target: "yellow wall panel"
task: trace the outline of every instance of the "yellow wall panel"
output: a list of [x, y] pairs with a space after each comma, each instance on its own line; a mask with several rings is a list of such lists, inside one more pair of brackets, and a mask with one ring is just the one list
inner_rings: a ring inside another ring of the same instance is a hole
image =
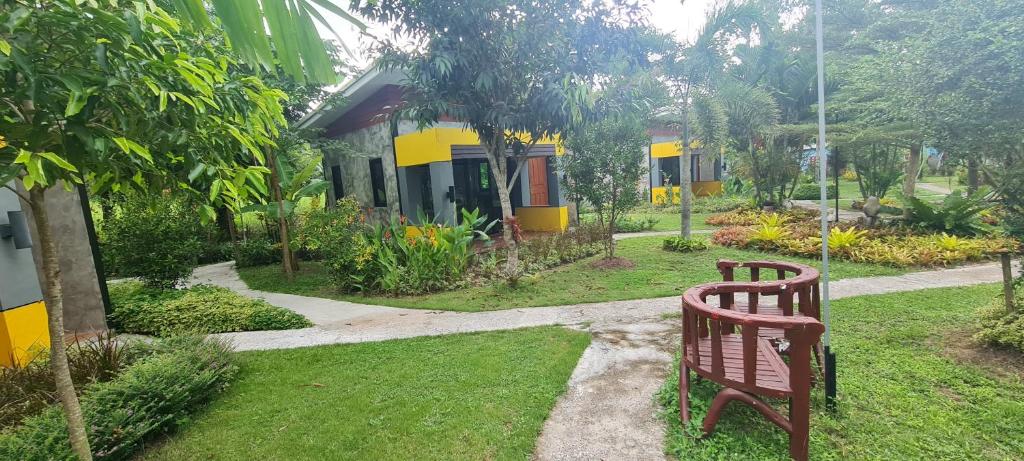
[[[692, 193], [699, 197], [715, 195], [720, 195], [723, 191], [722, 183], [719, 181], [694, 181], [691, 186]], [[655, 204], [665, 204], [667, 200], [666, 191], [666, 187], [653, 187], [651, 190], [651, 202]], [[679, 185], [672, 188], [673, 195], [672, 199], [674, 204], [679, 204]]]
[[[451, 148], [455, 145], [479, 145], [479, 138], [475, 132], [469, 129], [452, 127], [434, 127], [417, 132], [401, 135], [395, 138], [396, 163], [398, 167], [413, 166], [442, 161], [451, 161]], [[564, 155], [564, 149], [558, 137], [549, 138], [542, 138], [538, 144], [555, 144], [555, 155]]]
[[0, 312], [0, 365], [9, 366], [23, 364], [35, 357], [39, 352], [46, 349], [49, 343], [49, 336], [47, 326], [47, 317], [44, 305], [42, 301]]
[[523, 231], [546, 232], [560, 232], [568, 229], [568, 207], [520, 207], [513, 210], [516, 216], [520, 227]]
[[[682, 143], [678, 140], [672, 141], [657, 143], [651, 145], [651, 157], [655, 158], [678, 157], [681, 153]], [[701, 143], [696, 140], [692, 140], [690, 148], [692, 150], [698, 149], [701, 147]]]

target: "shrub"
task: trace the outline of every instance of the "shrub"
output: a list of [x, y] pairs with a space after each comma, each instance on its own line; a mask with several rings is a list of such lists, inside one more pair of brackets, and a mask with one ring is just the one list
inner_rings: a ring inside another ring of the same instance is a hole
[[751, 204], [751, 198], [738, 195], [714, 195], [716, 196], [695, 197], [692, 203], [692, 213], [718, 213], [730, 211], [747, 206]]
[[751, 228], [743, 226], [730, 226], [715, 231], [712, 237], [712, 242], [718, 245], [743, 248], [749, 246], [751, 235]]
[[[816, 200], [820, 199], [820, 186], [815, 183], [801, 183], [792, 191], [791, 199], [796, 200]], [[831, 199], [835, 198], [837, 189], [834, 184], [826, 186], [827, 192], [827, 197]]]
[[1007, 312], [1004, 303], [1004, 298], [1000, 296], [989, 305], [981, 309], [978, 324], [980, 331], [974, 335], [975, 339], [994, 346], [1007, 347], [1024, 352], [1024, 308], [1024, 292], [1018, 287], [1017, 293], [1015, 297], [1015, 303], [1017, 310], [1011, 313]]
[[593, 223], [584, 223], [579, 226], [561, 233], [533, 236], [522, 243], [520, 258], [527, 272], [536, 272], [563, 264], [570, 263], [599, 253], [604, 239], [604, 229]]
[[639, 217], [634, 219], [627, 216], [623, 216], [617, 220], [615, 227], [615, 231], [625, 233], [650, 231], [658, 222], [658, 218], [647, 216]]
[[200, 265], [217, 263], [232, 260], [234, 257], [234, 250], [233, 245], [229, 242], [204, 241], [200, 243], [199, 250], [197, 257], [197, 261]]
[[[26, 417], [37, 414], [52, 404], [57, 403], [56, 388], [47, 356], [39, 355], [34, 360], [19, 367], [8, 368], [0, 366], [0, 430], [14, 426]], [[116, 339], [108, 335], [102, 335], [92, 340], [77, 342], [68, 348], [68, 361], [72, 379], [79, 391], [87, 383], [107, 381], [119, 374], [122, 370], [143, 356], [142, 351], [133, 344]]]
[[103, 249], [111, 254], [103, 261], [112, 265], [111, 271], [121, 276], [140, 278], [147, 286], [158, 288], [170, 288], [189, 276], [197, 263], [199, 223], [195, 213], [183, 200], [168, 196], [152, 197], [139, 196], [126, 199], [115, 213], [107, 217], [104, 223], [104, 232], [106, 239]]
[[199, 286], [183, 290], [153, 290], [130, 282], [120, 284], [111, 290], [112, 312], [110, 319], [113, 326], [123, 332], [164, 336], [183, 332], [208, 333], [290, 329], [311, 326], [309, 321], [297, 313], [271, 305], [265, 301], [248, 298], [221, 287]]
[[764, 223], [757, 227], [756, 226], [750, 237], [751, 242], [758, 243], [762, 245], [771, 245], [779, 242], [790, 234], [787, 229], [781, 225], [777, 224]]
[[238, 267], [248, 267], [275, 264], [281, 262], [281, 248], [279, 244], [275, 244], [266, 239], [256, 238], [246, 240], [235, 245], [233, 249], [235, 264]]
[[986, 199], [987, 190], [983, 188], [973, 194], [966, 196], [956, 193], [948, 194], [941, 204], [933, 205], [916, 197], [906, 197], [906, 205], [910, 211], [907, 222], [911, 225], [924, 229], [961, 235], [983, 235], [987, 230], [981, 221], [981, 213], [993, 207]]
[[691, 252], [707, 250], [709, 246], [707, 242], [701, 239], [692, 238], [688, 239], [676, 236], [667, 238], [663, 241], [662, 248], [667, 251], [686, 252]]
[[366, 230], [365, 221], [358, 204], [354, 197], [348, 196], [336, 202], [334, 207], [325, 209], [321, 208], [313, 208], [299, 215], [297, 224], [294, 229], [294, 234], [291, 240], [293, 249], [312, 259], [323, 259], [327, 256], [337, 257], [337, 251], [350, 256], [350, 248], [356, 235]]
[[855, 227], [851, 227], [845, 230], [835, 227], [830, 230], [828, 238], [828, 245], [830, 250], [841, 252], [848, 251], [862, 241], [867, 232], [866, 230], [859, 230]]
[[[367, 250], [356, 258], [356, 275], [348, 275], [352, 279], [351, 286], [362, 291], [374, 291], [392, 294], [418, 294], [448, 288], [463, 278], [475, 253], [471, 246], [474, 239], [488, 240], [486, 231], [496, 223], [486, 224], [486, 217], [480, 217], [478, 210], [471, 211], [462, 210], [462, 223], [455, 226], [428, 224], [410, 229], [400, 220], [392, 220], [389, 224], [376, 226], [373, 232], [365, 237]], [[345, 277], [344, 273], [333, 272], [336, 279]], [[426, 222], [425, 217], [420, 216], [420, 222]]]
[[[143, 442], [184, 423], [192, 410], [224, 389], [236, 372], [228, 346], [223, 343], [195, 338], [176, 338], [152, 346], [154, 353], [132, 365], [111, 381], [89, 384], [82, 393], [81, 405], [92, 450], [96, 460], [128, 460]], [[70, 447], [64, 414], [58, 406], [51, 406], [40, 414], [28, 418], [16, 429], [0, 434], [0, 459], [32, 461], [76, 459]]]
[[[707, 224], [715, 226], [750, 226], [763, 223], [765, 219], [777, 219], [784, 222], [807, 221], [817, 218], [817, 211], [800, 208], [795, 208], [783, 211], [767, 212], [746, 208], [741, 208], [732, 211], [716, 214], [711, 216], [706, 219]], [[775, 214], [778, 218], [770, 218]]]

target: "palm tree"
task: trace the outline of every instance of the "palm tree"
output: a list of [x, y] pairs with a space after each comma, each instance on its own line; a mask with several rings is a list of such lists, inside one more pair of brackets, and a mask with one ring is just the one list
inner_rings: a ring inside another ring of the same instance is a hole
[[691, 144], [691, 113], [699, 100], [709, 101], [714, 92], [715, 84], [724, 77], [729, 58], [729, 45], [738, 38], [749, 38], [762, 16], [760, 10], [752, 4], [729, 2], [715, 10], [701, 29], [694, 43], [679, 50], [678, 57], [668, 64], [667, 76], [674, 84], [682, 129], [681, 140], [682, 147], [679, 165], [680, 171], [680, 193], [681, 237], [688, 239], [691, 235], [692, 184], [689, 151]]
[[297, 80], [331, 84], [339, 82], [331, 54], [331, 45], [320, 37], [318, 27], [331, 32], [346, 51], [345, 44], [330, 20], [339, 18], [352, 24], [365, 31], [366, 25], [339, 6], [341, 0], [210, 0], [211, 10], [207, 10], [205, 0], [169, 0], [175, 14], [199, 28], [212, 28], [211, 15], [219, 19], [217, 27], [221, 28], [235, 52], [246, 62], [254, 67], [262, 67], [268, 71], [275, 70], [275, 60], [286, 73]]

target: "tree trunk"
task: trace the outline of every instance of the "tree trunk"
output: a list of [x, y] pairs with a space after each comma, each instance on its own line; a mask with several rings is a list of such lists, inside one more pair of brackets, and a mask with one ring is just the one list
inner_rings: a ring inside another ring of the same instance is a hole
[[487, 154], [488, 162], [491, 168], [497, 190], [503, 218], [502, 227], [503, 238], [506, 244], [507, 254], [505, 273], [506, 278], [511, 284], [515, 284], [519, 277], [519, 264], [518, 243], [516, 239], [518, 231], [513, 227], [518, 227], [513, 211], [509, 193], [510, 189], [507, 176], [507, 163], [504, 134], [499, 132], [492, 140], [481, 137], [481, 143]]
[[66, 415], [70, 443], [73, 451], [80, 460], [91, 461], [92, 456], [85, 428], [85, 424], [79, 401], [71, 377], [64, 338], [62, 278], [56, 245], [49, 222], [45, 201], [45, 189], [37, 186], [29, 191], [29, 204], [38, 233], [44, 279], [44, 297], [48, 319], [48, 328], [50, 339], [50, 365], [55, 381], [57, 394]]
[[266, 151], [266, 159], [271, 171], [270, 180], [273, 197], [277, 204], [278, 218], [278, 228], [280, 240], [282, 247], [282, 263], [285, 274], [290, 281], [293, 277], [294, 273], [297, 269], [297, 265], [290, 247], [290, 241], [288, 233], [288, 224], [280, 183], [280, 179], [276, 161], [273, 155], [272, 150], [268, 148]]
[[679, 163], [680, 183], [680, 201], [681, 229], [680, 236], [684, 239], [689, 239], [691, 236], [691, 207], [692, 189], [691, 170], [689, 150], [689, 134], [688, 105], [685, 105], [682, 117], [682, 145]]
[[[904, 197], [912, 197], [915, 195], [916, 181], [921, 162], [921, 145], [918, 143], [911, 145], [907, 159], [904, 176], [903, 193]], [[910, 207], [904, 207], [903, 218], [909, 218], [911, 213]]]
[[973, 157], [969, 157], [967, 162], [968, 190], [972, 194], [977, 191], [980, 185], [979, 176], [979, 166], [977, 160]]

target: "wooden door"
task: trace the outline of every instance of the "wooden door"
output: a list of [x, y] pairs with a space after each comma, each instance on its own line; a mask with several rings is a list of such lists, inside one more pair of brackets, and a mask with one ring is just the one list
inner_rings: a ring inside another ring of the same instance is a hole
[[533, 157], [528, 159], [528, 165], [530, 189], [530, 202], [531, 206], [547, 206], [549, 203], [547, 165], [546, 157]]

